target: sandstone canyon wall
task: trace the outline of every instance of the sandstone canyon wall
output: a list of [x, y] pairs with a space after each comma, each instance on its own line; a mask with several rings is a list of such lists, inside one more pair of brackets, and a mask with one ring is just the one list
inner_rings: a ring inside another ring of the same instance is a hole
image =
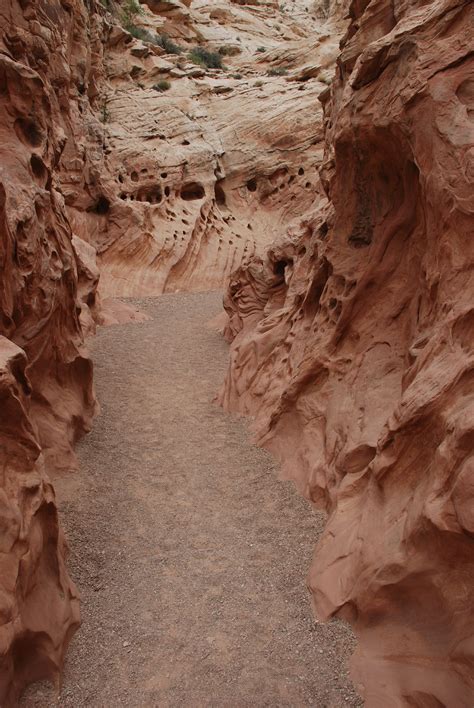
[[[255, 416], [259, 441], [271, 449], [308, 499], [329, 511], [327, 530], [316, 551], [310, 582], [317, 614], [349, 618], [361, 639], [353, 673], [368, 705], [470, 705], [472, 690], [473, 485], [472, 374], [473, 65], [472, 50], [473, 8], [467, 0], [355, 0], [349, 5], [350, 25], [340, 51], [337, 42], [345, 26], [346, 0], [308, 2], [148, 1], [129, 29], [120, 22], [120, 4], [114, 0], [5, 0], [0, 7], [0, 111], [1, 375], [0, 448], [2, 456], [0, 586], [0, 705], [14, 704], [24, 684], [37, 678], [58, 676], [68, 642], [78, 623], [78, 594], [65, 569], [66, 546], [58, 523], [51, 474], [75, 467], [73, 444], [90, 426], [95, 409], [91, 366], [83, 341], [100, 319], [100, 295], [145, 295], [222, 287], [234, 271], [226, 298], [231, 360], [221, 398], [225, 407]], [[188, 51], [197, 44], [223, 52], [224, 68], [208, 69], [189, 60]], [[180, 54], [170, 53], [154, 40], [165, 34], [180, 46]]]
[[[322, 156], [322, 112], [316, 98], [328, 83], [337, 52], [338, 31], [322, 26], [296, 3], [291, 4], [293, 14], [281, 11], [276, 2], [257, 3], [247, 6], [226, 2], [180, 2], [144, 3], [133, 28], [145, 38], [136, 38], [118, 24], [113, 14], [104, 13], [103, 41], [105, 79], [96, 105], [104, 127], [99, 140], [90, 135], [89, 160], [92, 164], [88, 173], [75, 153], [66, 166], [63, 183], [70, 220], [97, 250], [101, 274], [101, 293], [114, 296], [154, 295], [169, 291], [217, 289], [225, 285], [231, 272], [245, 259], [263, 252], [274, 236], [291, 222], [296, 202], [302, 210], [310, 207], [315, 186], [305, 174], [315, 174]], [[188, 52], [199, 42], [214, 51], [223, 50], [223, 68], [200, 67], [188, 59]], [[168, 53], [151, 40], [157, 36], [169, 36], [181, 53]], [[282, 75], [268, 76], [270, 69], [283, 71]]]
[[309, 582], [316, 612], [322, 619], [337, 615], [351, 621], [360, 643], [352, 664], [355, 681], [368, 706], [471, 706], [474, 693], [473, 599], [474, 585], [474, 362], [473, 255], [474, 179], [474, 110], [473, 3], [459, 0], [413, 1], [356, 0], [350, 4], [351, 25], [343, 41], [332, 88], [323, 93], [326, 150], [320, 174], [327, 200], [316, 200], [315, 207], [261, 259], [252, 259], [232, 276], [225, 303], [229, 318], [226, 334], [232, 342], [229, 370], [220, 398], [226, 408], [254, 416], [258, 440], [278, 457], [286, 476], [294, 480], [305, 496], [328, 513], [327, 528], [315, 551]]
[[90, 44], [86, 40], [90, 29], [89, 14], [81, 3], [52, 1], [37, 3], [26, 0], [9, 0], [0, 6], [0, 251], [2, 275], [0, 295], [1, 328], [0, 333], [0, 451], [2, 471], [0, 493], [0, 705], [14, 704], [24, 684], [34, 679], [58, 676], [67, 644], [79, 621], [78, 594], [65, 569], [66, 546], [59, 526], [54, 493], [49, 476], [53, 471], [75, 467], [73, 444], [88, 429], [95, 410], [91, 363], [84, 349], [84, 331], [93, 329], [97, 276], [92, 249], [71, 231], [59, 178], [64, 153], [78, 148], [76, 133], [85, 123], [77, 118], [80, 112], [77, 87], [80, 83], [92, 90], [94, 83]]

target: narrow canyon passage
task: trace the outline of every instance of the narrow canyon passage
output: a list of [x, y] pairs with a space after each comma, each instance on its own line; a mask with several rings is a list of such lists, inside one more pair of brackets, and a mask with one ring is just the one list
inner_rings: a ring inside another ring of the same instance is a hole
[[[245, 422], [228, 416], [211, 402], [227, 367], [227, 344], [205, 324], [220, 311], [220, 293], [170, 295], [132, 302], [153, 318], [150, 322], [102, 328], [93, 342], [97, 393], [102, 410], [90, 435], [79, 445], [81, 472], [56, 480], [61, 516], [71, 549], [69, 567], [82, 595], [82, 625], [68, 652], [60, 704], [66, 706], [360, 706], [347, 675], [347, 660], [353, 647], [352, 632], [341, 623], [318, 624], [313, 619], [304, 580], [322, 523], [322, 517], [313, 511], [288, 482], [280, 481], [268, 454], [250, 444]], [[55, 700], [51, 689], [44, 684], [29, 688], [22, 701], [23, 706], [50, 706]]]

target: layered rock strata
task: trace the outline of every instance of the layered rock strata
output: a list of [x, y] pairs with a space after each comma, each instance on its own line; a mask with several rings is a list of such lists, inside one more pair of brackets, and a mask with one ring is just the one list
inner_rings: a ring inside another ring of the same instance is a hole
[[[104, 131], [86, 135], [87, 158], [79, 159], [75, 151], [63, 161], [62, 186], [71, 223], [97, 250], [101, 274], [101, 292], [105, 295], [152, 295], [167, 291], [216, 289], [224, 286], [231, 272], [252, 255], [261, 254], [277, 232], [285, 229], [293, 219], [295, 203], [303, 210], [310, 206], [315, 185], [306, 173], [315, 174], [322, 157], [322, 113], [316, 98], [326, 87], [337, 52], [337, 25], [320, 26], [296, 2], [293, 15], [280, 12], [274, 3], [241, 6], [226, 2], [214, 3], [196, 2], [187, 7], [178, 2], [142, 4], [143, 12], [135, 17], [135, 33], [143, 33], [143, 41], [117, 25], [117, 13], [103, 12], [104, 81], [94, 105]], [[198, 44], [222, 55], [223, 68], [210, 69], [192, 62], [188, 53]], [[156, 44], [156, 38], [171, 35], [170, 52]]]
[[[94, 92], [94, 68], [86, 38], [92, 29], [89, 15], [82, 3], [49, 0], [43, 4], [9, 0], [0, 6], [0, 148], [2, 156], [0, 170], [0, 253], [2, 274], [0, 296], [0, 450], [2, 473], [0, 480], [0, 705], [14, 705], [23, 686], [33, 679], [58, 676], [68, 642], [79, 621], [78, 596], [65, 568], [66, 547], [58, 523], [54, 492], [49, 479], [52, 472], [75, 467], [74, 443], [89, 427], [96, 407], [92, 385], [92, 365], [84, 349], [84, 327], [93, 330], [97, 281], [93, 249], [71, 230], [59, 177], [64, 153], [80, 150], [75, 136], [87, 124], [80, 112], [79, 87]], [[100, 124], [89, 111], [89, 122]]]
[[220, 400], [226, 408], [254, 416], [258, 440], [280, 460], [284, 475], [294, 480], [305, 497], [328, 512], [327, 528], [316, 549], [309, 579], [316, 614], [325, 619], [336, 615], [350, 621], [360, 640], [353, 662], [353, 676], [368, 706], [470, 706], [473, 698], [474, 482], [474, 313], [473, 254], [474, 59], [472, 54], [473, 4], [467, 1], [351, 2], [351, 24], [342, 45], [334, 85], [323, 94], [326, 149], [320, 176], [328, 200], [316, 198], [313, 212], [260, 259], [253, 259], [233, 274], [226, 298], [227, 336], [232, 340], [230, 366]]

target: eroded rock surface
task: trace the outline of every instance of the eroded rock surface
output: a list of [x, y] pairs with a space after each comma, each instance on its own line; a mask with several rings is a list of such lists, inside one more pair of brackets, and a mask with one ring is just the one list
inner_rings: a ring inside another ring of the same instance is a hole
[[316, 549], [309, 581], [317, 614], [324, 619], [336, 615], [350, 620], [360, 640], [352, 672], [368, 706], [470, 706], [473, 698], [474, 482], [474, 417], [473, 158], [474, 154], [472, 33], [474, 22], [472, 3], [447, 0], [420, 2], [352, 2], [350, 10], [352, 21], [342, 47], [334, 88], [324, 94], [326, 149], [321, 178], [326, 195], [288, 236], [275, 243], [264, 258], [251, 260], [233, 275], [226, 299], [228, 339], [233, 339], [230, 367], [220, 401], [228, 408], [255, 416], [258, 440], [272, 451], [306, 497], [329, 512], [326, 530]]
[[32, 680], [58, 677], [70, 637], [79, 624], [79, 598], [65, 567], [66, 548], [58, 522], [54, 491], [47, 475], [38, 435], [31, 409], [31, 385], [25, 373], [27, 362], [26, 354], [10, 340], [0, 336], [0, 396], [1, 406], [0, 425], [2, 480], [0, 495], [1, 528], [0, 565], [1, 574], [0, 589], [0, 700], [2, 706], [15, 705], [22, 688]]
[[[63, 187], [73, 227], [97, 249], [101, 273], [100, 291], [105, 295], [150, 295], [168, 291], [223, 288], [231, 272], [255, 253], [262, 255], [276, 233], [285, 229], [293, 219], [295, 208], [306, 210], [313, 201], [315, 185], [307, 174], [314, 175], [322, 157], [322, 113], [317, 99], [331, 78], [340, 30], [338, 22], [322, 26], [299, 2], [283, 13], [274, 2], [243, 6], [227, 2], [195, 2], [186, 8], [182, 2], [142, 4], [143, 14], [134, 17], [139, 31], [146, 33], [142, 42], [117, 25], [115, 16], [103, 11], [104, 80], [94, 106], [104, 128], [100, 136], [88, 135], [89, 147], [84, 159], [77, 159], [77, 150], [64, 166]], [[223, 68], [209, 69], [190, 61], [189, 52], [198, 42], [214, 52], [222, 51]], [[172, 54], [154, 43], [157, 36], [169, 36], [182, 53]], [[272, 69], [283, 73], [269, 76]]]
[[[473, 488], [472, 283], [473, 154], [472, 3], [460, 0], [351, 2], [351, 24], [339, 53], [338, 40], [345, 23], [346, 0], [295, 3], [150, 0], [128, 30], [120, 25], [118, 3], [93, 0], [6, 0], [0, 6], [0, 235], [2, 266], [0, 365], [0, 437], [4, 475], [1, 491], [0, 656], [0, 704], [14, 703], [25, 682], [58, 675], [69, 638], [78, 623], [77, 595], [64, 567], [65, 552], [49, 475], [75, 466], [73, 443], [89, 428], [95, 408], [91, 366], [83, 343], [97, 323], [141, 317], [109, 302], [105, 314], [99, 313], [97, 287], [106, 295], [145, 295], [220, 287], [235, 270], [226, 300], [232, 361], [221, 399], [226, 406], [255, 416], [260, 441], [271, 449], [307, 497], [330, 513], [325, 536], [317, 548], [310, 583], [318, 615], [348, 617], [361, 639], [353, 672], [368, 705], [471, 705], [472, 689]], [[209, 69], [192, 62], [187, 53], [196, 43], [223, 54], [224, 69]], [[181, 54], [172, 54], [155, 41], [157, 33], [181, 45]], [[337, 56], [337, 79], [329, 90]]]
[[2, 464], [0, 483], [0, 705], [14, 704], [24, 684], [38, 678], [57, 677], [70, 636], [79, 623], [78, 596], [65, 570], [65, 545], [58, 524], [54, 493], [48, 476], [56, 470], [73, 468], [76, 463], [72, 445], [88, 429], [95, 409], [91, 365], [83, 346], [83, 324], [93, 330], [97, 281], [93, 248], [73, 237], [58, 176], [64, 151], [70, 149], [79, 123], [72, 128], [78, 108], [73, 91], [74, 83], [92, 73], [85, 40], [90, 18], [81, 3], [50, 2], [35, 4], [10, 0], [0, 6], [0, 142], [2, 156], [0, 170], [0, 237], [2, 278], [0, 296], [0, 387], [2, 404], [0, 412], [0, 445]]

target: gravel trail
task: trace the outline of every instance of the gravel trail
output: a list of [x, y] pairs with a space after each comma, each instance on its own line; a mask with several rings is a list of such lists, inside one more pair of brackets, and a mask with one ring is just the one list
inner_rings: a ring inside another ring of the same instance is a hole
[[69, 568], [82, 594], [82, 624], [69, 649], [60, 697], [45, 683], [29, 688], [22, 701], [22, 706], [145, 706], [174, 707], [315, 706], [319, 708], [361, 705], [347, 676], [347, 660], [355, 644], [350, 631], [343, 623], [318, 624], [312, 616], [305, 578], [323, 521], [287, 482], [282, 482], [268, 454], [251, 444], [245, 422], [225, 414], [211, 402], [224, 376], [227, 360], [227, 344], [205, 324], [220, 311], [221, 296], [217, 293], [170, 295], [132, 302], [154, 319], [146, 323], [101, 328], [93, 342], [96, 388], [102, 411], [91, 434], [78, 447], [81, 471], [55, 480], [63, 524], [71, 549]]

